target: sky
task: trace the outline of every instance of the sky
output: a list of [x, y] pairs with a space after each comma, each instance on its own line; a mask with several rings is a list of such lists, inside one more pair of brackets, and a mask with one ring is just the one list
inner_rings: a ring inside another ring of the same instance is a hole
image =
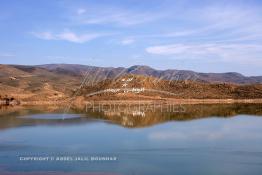
[[177, 69], [192, 70], [200, 72], [238, 72], [249, 76], [262, 74], [262, 1], [258, 0], [152, 0], [39, 0], [14, 0], [10, 1], [0, 0], [0, 64], [21, 64], [30, 65], [58, 63], [80, 64], [110, 67], [128, 67], [134, 65], [147, 65], [157, 69]]

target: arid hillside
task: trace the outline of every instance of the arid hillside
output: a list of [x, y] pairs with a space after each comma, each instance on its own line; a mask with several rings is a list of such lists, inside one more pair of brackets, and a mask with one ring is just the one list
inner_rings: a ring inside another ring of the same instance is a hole
[[174, 81], [163, 80], [152, 77], [138, 75], [134, 75], [130, 74], [116, 79], [108, 79], [100, 82], [95, 85], [91, 86], [86, 86], [82, 88], [80, 95], [87, 98], [98, 99], [134, 99], [132, 98], [149, 99], [177, 98], [188, 99], [251, 99], [262, 98], [262, 84], [248, 85], [241, 85], [225, 83], [206, 83], [188, 80], [182, 81]]
[[102, 100], [149, 99], [168, 99], [172, 98], [189, 99], [255, 99], [262, 98], [262, 86], [260, 80], [261, 77], [246, 77], [240, 74], [235, 73], [215, 74], [209, 74], [197, 73], [190, 71], [178, 71], [172, 70], [160, 71], [144, 66], [135, 66], [128, 68], [103, 68], [80, 65], [70, 65], [57, 64], [51, 65], [26, 66], [20, 65], [0, 65], [0, 93], [1, 99], [6, 98], [13, 98], [20, 101], [35, 102], [40, 101], [46, 103], [60, 102], [76, 97], [86, 100], [100, 99]]
[[63, 75], [52, 72], [43, 68], [34, 67], [30, 66], [18, 66], [0, 65], [0, 95], [3, 97], [7, 96], [9, 97], [11, 96], [17, 99], [29, 100], [33, 101], [38, 100], [42, 100], [46, 101], [54, 99], [55, 100], [61, 100], [68, 97], [72, 93], [73, 89], [79, 86], [80, 78], [67, 75]]

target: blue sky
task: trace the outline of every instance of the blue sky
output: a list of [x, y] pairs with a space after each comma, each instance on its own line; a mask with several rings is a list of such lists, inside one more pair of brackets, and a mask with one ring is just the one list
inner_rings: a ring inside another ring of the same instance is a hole
[[262, 1], [240, 0], [225, 1], [183, 0], [88, 0], [83, 1], [75, 0], [56, 1], [52, 0], [14, 0], [10, 1], [0, 0], [0, 64], [26, 64], [69, 63], [101, 66], [126, 67], [139, 64], [146, 65], [159, 69], [188, 69], [203, 72], [224, 72], [233, 71], [242, 73], [246, 75], [262, 75]]

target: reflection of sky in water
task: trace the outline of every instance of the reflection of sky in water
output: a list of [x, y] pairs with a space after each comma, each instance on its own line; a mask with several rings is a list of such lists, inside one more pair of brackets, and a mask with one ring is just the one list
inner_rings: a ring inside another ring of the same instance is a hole
[[166, 142], [170, 143], [174, 142], [185, 143], [191, 143], [200, 141], [206, 144], [213, 144], [211, 143], [228, 145], [231, 144], [238, 144], [240, 141], [242, 145], [248, 145], [248, 142], [253, 141], [262, 141], [262, 119], [258, 117], [243, 116], [239, 116], [234, 118], [226, 119], [217, 118], [196, 120], [185, 122], [173, 122], [155, 127], [158, 131], [153, 131], [149, 133], [148, 137], [151, 141], [156, 142]]
[[68, 119], [79, 118], [80, 116], [81, 115], [65, 114], [58, 115], [54, 114], [37, 114], [35, 115], [23, 116], [19, 118], [28, 119], [34, 119], [49, 120], [63, 120]]
[[[28, 144], [33, 145], [61, 146], [63, 147], [67, 146], [71, 147], [75, 145], [92, 147], [93, 146], [96, 151], [101, 144], [106, 142], [108, 147], [121, 148], [132, 147], [142, 147], [146, 148], [157, 145], [161, 147], [190, 145], [193, 143], [198, 143], [198, 146], [206, 146], [215, 144], [224, 145], [237, 144], [240, 142], [244, 142], [240, 145], [249, 145], [248, 142], [257, 141], [262, 141], [262, 118], [258, 117], [242, 116], [227, 119], [215, 118], [204, 119], [182, 122], [176, 121], [158, 125], [148, 128], [143, 128], [129, 129], [119, 126], [102, 122], [89, 123], [81, 125], [63, 126], [33, 126], [11, 129], [0, 132], [0, 137], [6, 139], [11, 138], [19, 141], [23, 141]], [[101, 145], [101, 149], [103, 149], [104, 145]], [[61, 118], [62, 114], [60, 117], [52, 117], [55, 118]]]
[[[39, 125], [21, 127], [4, 130], [0, 132], [0, 163], [7, 164], [12, 162], [12, 159], [18, 155], [26, 155], [39, 154], [43, 155], [56, 154], [77, 154], [81, 155], [92, 154], [111, 154], [118, 155], [120, 160], [115, 164], [104, 164], [88, 166], [81, 164], [70, 164], [57, 166], [48, 164], [42, 165], [44, 170], [75, 171], [103, 170], [105, 172], [114, 168], [115, 172], [130, 174], [131, 172], [141, 174], [171, 174], [175, 172], [179, 174], [193, 174], [197, 171], [204, 174], [225, 174], [230, 173], [244, 174], [248, 172], [258, 174], [262, 172], [262, 118], [243, 115], [227, 119], [219, 118], [211, 118], [188, 121], [175, 121], [157, 125], [147, 128], [125, 128], [120, 126], [99, 121], [77, 125], [45, 126]], [[8, 170], [28, 170], [21, 164], [13, 162]], [[9, 159], [4, 159], [4, 156], [9, 156]], [[26, 166], [31, 170], [33, 168]], [[224, 170], [220, 169], [222, 166]]]

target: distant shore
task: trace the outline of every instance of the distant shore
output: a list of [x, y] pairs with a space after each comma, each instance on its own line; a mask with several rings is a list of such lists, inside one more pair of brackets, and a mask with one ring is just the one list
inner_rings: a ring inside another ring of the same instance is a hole
[[133, 100], [83, 100], [79, 101], [75, 100], [69, 101], [71, 100], [61, 101], [20, 101], [20, 105], [24, 106], [31, 105], [74, 105], [76, 106], [91, 103], [100, 104], [98, 103], [105, 104], [125, 104], [123, 103], [136, 105], [137, 104], [155, 104], [159, 103], [164, 104], [171, 104], [169, 103], [176, 104], [221, 104], [242, 103], [248, 103], [246, 104], [254, 103], [262, 103], [262, 99], [164, 99], [158, 100], [160, 99], [155, 100], [149, 99], [151, 100], [139, 100], [135, 99]]

